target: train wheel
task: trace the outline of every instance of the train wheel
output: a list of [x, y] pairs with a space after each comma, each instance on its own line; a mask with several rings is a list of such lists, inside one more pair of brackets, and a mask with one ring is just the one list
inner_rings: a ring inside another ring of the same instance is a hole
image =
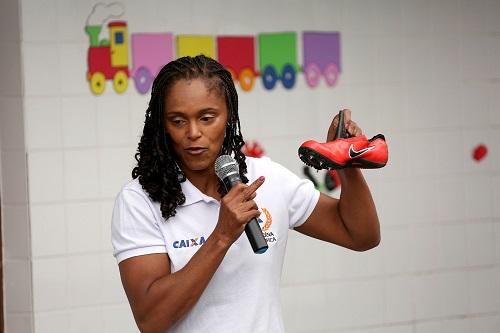
[[145, 67], [141, 67], [135, 72], [134, 79], [134, 83], [137, 91], [141, 94], [146, 94], [150, 89], [152, 84], [153, 78], [150, 71]]
[[235, 73], [234, 70], [228, 67], [226, 68], [229, 73], [230, 73], [233, 80], [234, 81], [238, 80], [238, 78]]
[[294, 67], [290, 64], [287, 64], [283, 67], [281, 80], [283, 84], [286, 89], [290, 89], [294, 86], [295, 82], [296, 75]]
[[100, 72], [96, 72], [91, 75], [90, 80], [90, 87], [92, 92], [96, 95], [100, 95], [104, 92], [106, 85], [106, 80], [104, 74]]
[[304, 72], [306, 80], [306, 83], [312, 88], [316, 87], [319, 84], [321, 76], [321, 71], [318, 65], [314, 63], [309, 63], [306, 67]]
[[275, 85], [278, 78], [277, 75], [276, 71], [273, 66], [266, 66], [264, 71], [264, 75], [262, 77], [263, 84], [266, 89], [269, 90], [273, 89]]
[[116, 72], [113, 78], [113, 85], [116, 92], [121, 94], [121, 93], [125, 92], [128, 86], [128, 78], [127, 74], [123, 71], [122, 72], [121, 70]]
[[324, 73], [325, 79], [328, 86], [332, 86], [336, 85], [339, 75], [339, 71], [337, 66], [333, 63], [326, 65], [326, 67]]
[[240, 72], [239, 77], [239, 82], [242, 89], [242, 90], [247, 92], [251, 90], [252, 90], [255, 78], [254, 74], [252, 70], [248, 68], [245, 68]]

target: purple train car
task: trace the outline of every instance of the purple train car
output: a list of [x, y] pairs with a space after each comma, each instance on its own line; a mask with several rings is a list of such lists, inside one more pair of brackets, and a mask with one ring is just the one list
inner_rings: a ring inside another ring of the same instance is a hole
[[322, 75], [323, 75], [328, 86], [334, 86], [337, 82], [341, 69], [340, 46], [340, 32], [303, 32], [303, 55], [304, 59], [303, 70], [307, 84], [311, 87], [316, 87], [319, 83]]

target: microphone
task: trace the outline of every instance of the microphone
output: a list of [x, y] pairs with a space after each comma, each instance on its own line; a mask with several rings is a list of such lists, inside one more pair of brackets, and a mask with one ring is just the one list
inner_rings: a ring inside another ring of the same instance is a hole
[[[228, 192], [232, 187], [241, 182], [239, 171], [239, 166], [235, 159], [229, 155], [220, 155], [215, 162], [215, 172], [220, 180], [223, 182], [226, 192]], [[255, 254], [262, 254], [268, 249], [268, 245], [256, 218], [252, 218], [245, 226], [245, 232]]]

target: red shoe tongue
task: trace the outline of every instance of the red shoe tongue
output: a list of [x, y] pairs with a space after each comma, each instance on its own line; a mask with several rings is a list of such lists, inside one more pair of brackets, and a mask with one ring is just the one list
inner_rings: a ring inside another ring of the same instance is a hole
[[385, 141], [385, 136], [382, 134], [378, 134], [376, 135], [370, 139], [369, 140], [369, 141], [373, 141], [377, 139], [383, 139], [381, 140]]

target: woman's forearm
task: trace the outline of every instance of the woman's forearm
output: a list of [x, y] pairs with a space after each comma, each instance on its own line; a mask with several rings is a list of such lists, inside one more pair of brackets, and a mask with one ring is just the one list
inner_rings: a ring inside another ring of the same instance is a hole
[[341, 190], [339, 206], [339, 213], [343, 221], [346, 228], [354, 241], [357, 245], [357, 249], [361, 251], [370, 249], [378, 245], [380, 241], [380, 226], [374, 202], [368, 186], [360, 170], [358, 169], [345, 169], [339, 171], [339, 176], [341, 180]]
[[174, 273], [169, 274], [157, 280], [148, 288], [147, 293], [144, 297], [146, 303], [141, 306], [140, 313], [135, 314], [137, 323], [142, 333], [163, 333], [165, 332], [192, 309], [200, 297], [222, 261], [230, 245], [218, 238], [217, 235], [213, 234], [182, 269]]

